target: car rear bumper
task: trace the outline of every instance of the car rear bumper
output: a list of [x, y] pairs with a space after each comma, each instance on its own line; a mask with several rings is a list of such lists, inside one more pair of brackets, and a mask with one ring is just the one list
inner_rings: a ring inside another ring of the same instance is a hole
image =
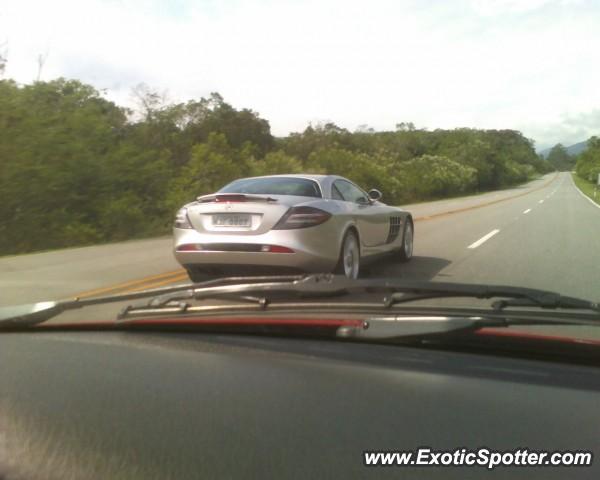
[[[173, 229], [174, 237], [174, 256], [183, 267], [222, 269], [233, 271], [237, 268], [246, 270], [256, 267], [257, 272], [270, 269], [283, 271], [324, 272], [331, 272], [337, 263], [339, 255], [338, 239], [326, 229], [318, 227], [298, 230], [273, 230], [261, 235], [224, 235], [202, 234], [192, 229]], [[261, 252], [260, 248], [267, 245], [290, 248], [294, 253]], [[201, 249], [197, 251], [180, 251], [190, 245], [199, 245]]]

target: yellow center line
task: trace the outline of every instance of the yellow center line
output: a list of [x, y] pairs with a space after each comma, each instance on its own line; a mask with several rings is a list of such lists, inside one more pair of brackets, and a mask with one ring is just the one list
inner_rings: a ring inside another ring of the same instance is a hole
[[415, 222], [427, 220], [455, 214], [477, 209], [517, 198], [540, 190], [548, 186], [557, 179], [559, 173], [556, 173], [553, 178], [541, 185], [525, 192], [495, 200], [467, 207], [464, 207], [449, 211], [431, 214], [427, 216], [416, 217], [412, 219]]
[[188, 279], [187, 273], [184, 273], [162, 281], [146, 284], [140, 285], [129, 288], [122, 291], [122, 293], [127, 293], [139, 291], [148, 289], [155, 288], [173, 283], [182, 280]]
[[74, 295], [75, 297], [82, 298], [89, 297], [104, 293], [129, 287], [136, 285], [141, 286], [149, 282], [170, 277], [175, 277], [179, 278], [186, 273], [181, 270], [173, 271], [141, 278], [109, 286], [87, 291]]

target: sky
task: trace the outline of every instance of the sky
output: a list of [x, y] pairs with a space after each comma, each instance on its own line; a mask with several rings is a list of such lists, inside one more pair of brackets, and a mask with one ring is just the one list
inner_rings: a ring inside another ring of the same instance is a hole
[[[351, 131], [365, 124], [377, 130], [393, 130], [398, 122], [412, 122], [419, 128], [506, 128], [520, 130], [541, 149], [560, 142], [569, 145], [600, 134], [600, 1], [594, 0], [95, 0], [0, 0], [0, 48], [8, 57], [4, 75], [21, 83], [64, 77], [78, 79], [105, 92], [106, 97], [123, 106], [133, 106], [132, 88], [142, 82], [166, 95], [173, 102], [197, 99], [217, 90], [235, 108], [251, 108], [269, 121], [273, 133], [278, 136], [305, 129], [308, 124], [331, 121]], [[41, 73], [37, 61], [44, 58]]]

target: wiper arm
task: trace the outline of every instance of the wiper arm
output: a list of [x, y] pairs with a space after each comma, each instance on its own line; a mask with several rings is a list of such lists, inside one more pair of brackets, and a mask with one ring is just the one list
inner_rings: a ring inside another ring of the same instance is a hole
[[500, 300], [491, 304], [495, 311], [499, 311], [508, 306], [516, 305], [529, 306], [536, 306], [547, 309], [565, 308], [589, 310], [600, 313], [600, 304], [586, 300], [565, 296], [549, 291], [520, 287], [437, 282], [419, 282], [391, 279], [365, 279], [353, 280], [345, 277], [326, 274], [297, 277], [290, 282], [272, 281], [273, 282], [208, 287], [194, 290], [192, 298], [198, 300], [211, 297], [215, 295], [253, 293], [269, 301], [280, 296], [288, 297], [292, 295], [306, 298], [342, 296], [354, 293], [366, 293], [387, 292], [391, 294], [384, 299], [384, 304], [389, 307], [396, 304], [426, 299], [460, 297], [487, 299], [507, 297], [511, 300]]
[[420, 316], [413, 317], [407, 316], [397, 317], [373, 317], [366, 320], [359, 326], [343, 326], [338, 329], [336, 336], [342, 338], [366, 340], [383, 340], [387, 341], [402, 340], [413, 338], [423, 339], [433, 337], [440, 337], [448, 335], [471, 333], [483, 328], [504, 327], [508, 326], [512, 323], [506, 320], [481, 317], [466, 317], [462, 316], [456, 317]]
[[[389, 308], [397, 304], [426, 299], [453, 297], [464, 297], [486, 299], [505, 297], [509, 299], [496, 301], [492, 306], [497, 312], [511, 305], [536, 306], [543, 308], [570, 308], [585, 309], [600, 313], [600, 306], [596, 303], [570, 297], [564, 297], [552, 292], [527, 288], [435, 282], [417, 282], [394, 279], [365, 279], [355, 280], [327, 274], [323, 275], [264, 277], [238, 277], [218, 279], [202, 283], [181, 285], [112, 296], [62, 302], [47, 302], [30, 306], [0, 308], [0, 327], [41, 323], [67, 310], [106, 303], [112, 303], [141, 298], [153, 297], [146, 307], [159, 309], [177, 302], [177, 312], [186, 312], [187, 303], [180, 300], [230, 299], [252, 302], [265, 308], [273, 301], [292, 298], [309, 299], [345, 296], [357, 293], [388, 293], [382, 306]], [[126, 316], [127, 310], [119, 317]]]
[[230, 284], [237, 285], [241, 284], [246, 286], [267, 281], [271, 282], [290, 282], [304, 278], [301, 276], [265, 276], [261, 277], [233, 277], [217, 279], [195, 284], [186, 284], [140, 291], [131, 293], [81, 299], [77, 298], [63, 301], [46, 301], [23, 305], [0, 307], [0, 329], [5, 328], [31, 326], [44, 322], [59, 315], [63, 312], [90, 306], [120, 302], [145, 298], [156, 298], [166, 302], [170, 299], [185, 298], [192, 298], [194, 290], [200, 290], [216, 285], [226, 286]]
[[341, 296], [354, 293], [375, 293], [379, 292], [392, 293], [384, 300], [388, 307], [406, 301], [428, 298], [461, 297], [488, 299], [497, 297], [526, 298], [544, 308], [558, 308], [563, 307], [588, 309], [600, 312], [600, 305], [590, 301], [567, 297], [549, 291], [519, 287], [437, 282], [419, 282], [391, 279], [363, 279], [355, 280], [328, 274], [317, 274], [292, 277], [264, 277], [260, 278], [246, 277], [239, 277], [240, 283], [231, 282], [236, 279], [226, 279], [228, 284], [207, 285], [207, 282], [189, 287], [194, 292], [183, 295], [164, 296], [163, 300], [181, 298], [200, 299], [231, 294], [253, 293], [263, 297], [295, 296], [308, 298]]
[[[493, 310], [498, 313], [505, 307], [514, 305], [533, 306], [544, 308], [569, 308], [586, 309], [599, 312], [598, 304], [584, 300], [568, 297], [563, 297], [555, 293], [527, 288], [434, 282], [415, 282], [392, 279], [367, 279], [355, 280], [329, 275], [311, 275], [302, 277], [291, 278], [287, 281], [274, 281], [240, 284], [218, 285], [192, 289], [188, 291], [165, 295], [161, 297], [152, 299], [146, 306], [130, 306], [119, 315], [119, 319], [140, 315], [168, 313], [183, 313], [188, 312], [189, 303], [181, 303], [182, 300], [228, 299], [253, 303], [263, 309], [275, 307], [277, 300], [328, 298], [348, 296], [358, 293], [382, 293], [387, 294], [381, 303], [360, 304], [355, 302], [348, 303], [328, 302], [332, 306], [336, 305], [351, 308], [388, 309], [398, 304], [428, 299], [464, 297], [486, 299], [500, 297], [510, 297], [506, 300], [500, 300], [492, 304]], [[192, 307], [189, 313], [198, 313], [202, 307]], [[325, 304], [311, 305], [311, 307], [326, 306]], [[301, 303], [295, 308], [310, 305]], [[179, 307], [174, 310], [174, 305]]]

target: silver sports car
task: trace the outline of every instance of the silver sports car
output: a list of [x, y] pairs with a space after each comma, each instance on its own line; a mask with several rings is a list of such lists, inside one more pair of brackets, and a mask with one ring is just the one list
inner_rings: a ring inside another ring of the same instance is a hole
[[235, 180], [214, 194], [198, 197], [196, 201], [186, 205], [178, 211], [174, 226], [174, 253], [177, 260], [188, 272], [192, 281], [201, 281], [207, 274], [234, 273], [262, 273], [266, 271], [305, 272], [335, 272], [357, 279], [362, 264], [381, 255], [392, 253], [401, 261], [408, 261], [412, 256], [414, 232], [412, 216], [409, 212], [380, 203], [381, 194], [377, 189], [367, 193], [346, 178], [332, 175], [274, 175]]

